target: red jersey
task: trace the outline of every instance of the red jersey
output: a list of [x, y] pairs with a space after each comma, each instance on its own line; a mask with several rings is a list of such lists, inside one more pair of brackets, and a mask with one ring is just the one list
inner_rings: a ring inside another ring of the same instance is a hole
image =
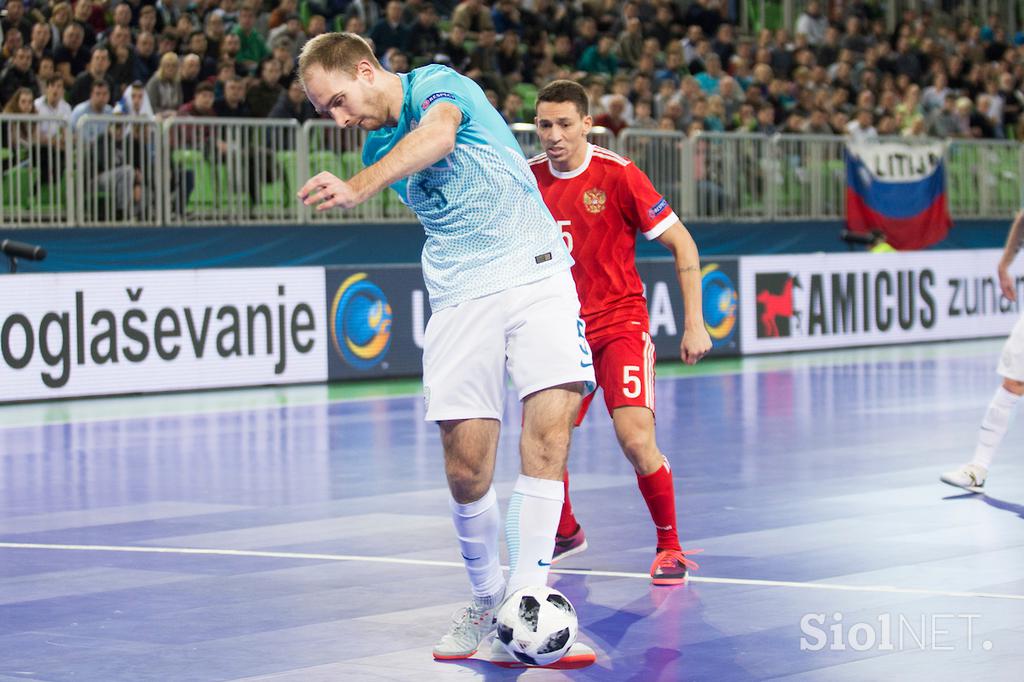
[[679, 219], [646, 175], [629, 160], [599, 146], [588, 144], [585, 161], [580, 168], [563, 173], [552, 167], [544, 153], [529, 160], [546, 205], [559, 224], [575, 263], [571, 269], [581, 301], [581, 316], [586, 324], [588, 338], [625, 331], [648, 331], [649, 321], [642, 283], [634, 263], [637, 230], [649, 240], [659, 236]]

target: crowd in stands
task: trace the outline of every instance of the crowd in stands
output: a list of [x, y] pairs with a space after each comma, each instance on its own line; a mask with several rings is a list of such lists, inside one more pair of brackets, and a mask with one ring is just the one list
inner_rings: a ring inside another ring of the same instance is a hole
[[158, 117], [187, 116], [309, 118], [315, 115], [296, 81], [296, 57], [307, 40], [328, 30], [349, 30], [367, 37], [384, 67], [398, 73], [426, 63], [445, 63], [478, 81], [508, 122], [530, 121], [535, 90], [555, 78], [573, 78], [587, 85], [596, 122], [617, 134], [626, 127], [696, 131], [843, 134], [859, 139], [888, 135], [1022, 139], [1024, 34], [1008, 35], [995, 15], [979, 21], [957, 13], [973, 3], [947, 3], [954, 11], [905, 11], [892, 31], [886, 28], [880, 1], [800, 2], [801, 11], [793, 27], [742, 34], [719, 0], [465, 0], [439, 0], [124, 0], [6, 0], [0, 22], [0, 97], [6, 113], [37, 113], [75, 119], [87, 113], [120, 112]]

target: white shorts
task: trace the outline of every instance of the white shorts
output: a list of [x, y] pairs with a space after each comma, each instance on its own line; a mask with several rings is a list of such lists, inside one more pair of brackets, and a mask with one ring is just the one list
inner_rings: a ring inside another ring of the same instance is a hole
[[595, 387], [593, 361], [579, 314], [580, 306], [570, 271], [566, 269], [541, 280], [442, 309], [430, 317], [425, 331], [423, 364], [426, 422], [478, 418], [501, 419], [504, 409], [507, 373], [521, 400], [528, 395], [543, 389], [574, 382], [586, 382], [588, 392]]
[[1005, 378], [1017, 381], [1024, 381], [1024, 314], [1017, 321], [1004, 345], [997, 368], [997, 373]]

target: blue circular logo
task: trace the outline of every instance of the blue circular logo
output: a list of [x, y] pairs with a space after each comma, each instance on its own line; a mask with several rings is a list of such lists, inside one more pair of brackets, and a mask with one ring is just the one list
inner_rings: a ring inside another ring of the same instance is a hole
[[717, 264], [712, 263], [702, 268], [702, 286], [703, 312], [705, 323], [714, 346], [719, 346], [728, 342], [734, 334], [737, 320], [737, 292], [730, 278], [718, 268]]
[[331, 307], [331, 331], [332, 343], [337, 353], [352, 367], [363, 370], [370, 369], [379, 364], [387, 353], [391, 339], [392, 309], [382, 290], [375, 284], [367, 279], [366, 273], [357, 273], [348, 277], [338, 288]]

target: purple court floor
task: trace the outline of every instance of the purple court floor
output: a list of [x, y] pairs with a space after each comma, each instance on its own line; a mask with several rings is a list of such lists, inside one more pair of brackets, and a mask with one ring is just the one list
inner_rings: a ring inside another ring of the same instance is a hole
[[[506, 671], [481, 660], [437, 664], [430, 648], [469, 591], [451, 528], [436, 427], [422, 422], [422, 403], [412, 382], [374, 386], [315, 386], [0, 406], [0, 682], [143, 682], [512, 679], [642, 680], [1024, 680], [1024, 424], [1013, 425], [991, 473], [986, 496], [967, 495], [938, 482], [939, 472], [969, 459], [979, 420], [998, 380], [994, 373], [998, 340], [707, 362], [696, 371], [658, 367], [658, 436], [675, 476], [684, 547], [701, 549], [700, 568], [686, 587], [654, 588], [646, 578], [655, 535], [631, 470], [617, 448], [608, 416], [598, 409], [575, 435], [571, 463], [575, 507], [590, 540], [590, 550], [557, 566], [551, 581], [573, 601], [581, 616], [582, 638], [598, 651], [598, 663], [580, 671]], [[495, 484], [504, 503], [517, 472], [518, 405], [508, 407]]]

